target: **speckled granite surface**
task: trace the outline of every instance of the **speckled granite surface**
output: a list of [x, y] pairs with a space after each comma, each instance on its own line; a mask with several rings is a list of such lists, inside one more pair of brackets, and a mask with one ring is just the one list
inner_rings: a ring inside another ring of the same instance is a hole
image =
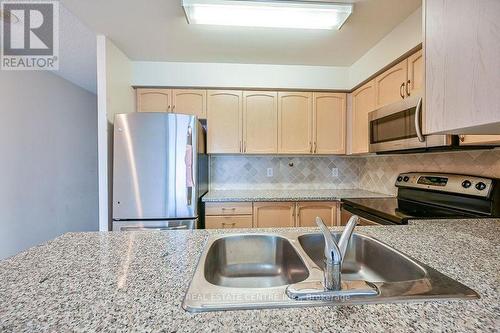
[[354, 189], [319, 189], [315, 190], [211, 190], [201, 199], [205, 202], [227, 202], [250, 201], [301, 201], [324, 200], [338, 200], [346, 198], [386, 197], [389, 195], [364, 190]]
[[122, 233], [72, 233], [64, 235], [44, 245], [36, 247], [0, 263], [0, 332], [120, 331], [149, 332], [155, 331], [172, 332], [328, 332], [332, 331], [353, 332], [498, 332], [500, 325], [499, 287], [500, 281], [500, 263], [497, 256], [500, 251], [500, 221], [419, 221], [407, 226], [393, 226], [359, 227], [356, 231], [371, 235], [475, 289], [481, 296], [481, 300], [435, 302], [404, 304], [370, 305], [220, 312], [189, 314], [180, 307], [208, 234], [224, 232], [216, 230]]

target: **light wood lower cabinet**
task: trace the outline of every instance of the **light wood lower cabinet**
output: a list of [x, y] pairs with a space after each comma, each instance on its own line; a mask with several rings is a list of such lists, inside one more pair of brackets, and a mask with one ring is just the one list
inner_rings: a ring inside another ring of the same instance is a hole
[[224, 216], [206, 216], [205, 221], [205, 229], [219, 229], [240, 228], [252, 228], [252, 215], [244, 215], [240, 216], [236, 215], [228, 215]]
[[307, 201], [303, 202], [211, 202], [205, 204], [205, 225], [207, 229], [222, 228], [263, 228], [286, 227], [316, 227], [315, 219], [319, 216], [329, 226], [336, 226], [340, 220], [340, 202], [336, 201]]
[[284, 227], [295, 227], [295, 203], [285, 202], [256, 202], [253, 209], [254, 227], [259, 228]]
[[338, 203], [334, 202], [301, 202], [297, 203], [296, 222], [296, 226], [301, 227], [316, 227], [317, 225], [315, 221], [316, 217], [320, 217], [327, 226], [337, 226]]
[[221, 202], [223, 203], [217, 202], [206, 202], [205, 205], [205, 214], [208, 215], [253, 215], [252, 202]]
[[[352, 214], [343, 210], [340, 214], [340, 225], [342, 226], [346, 226], [348, 222], [352, 215]], [[379, 225], [381, 224], [371, 221], [370, 221], [360, 217], [358, 221], [358, 226], [374, 226]]]

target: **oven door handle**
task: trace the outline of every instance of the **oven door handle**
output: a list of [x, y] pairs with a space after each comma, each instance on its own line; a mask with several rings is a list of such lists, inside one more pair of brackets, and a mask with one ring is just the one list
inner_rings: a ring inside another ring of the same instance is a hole
[[422, 97], [420, 97], [416, 107], [415, 116], [415, 124], [416, 132], [419, 142], [425, 142], [425, 138], [422, 133], [421, 124], [421, 119], [422, 101]]

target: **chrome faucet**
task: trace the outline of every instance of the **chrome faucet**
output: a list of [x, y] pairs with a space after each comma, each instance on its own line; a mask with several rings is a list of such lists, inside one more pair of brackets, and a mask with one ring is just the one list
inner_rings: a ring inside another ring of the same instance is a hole
[[325, 256], [324, 283], [326, 290], [341, 290], [341, 273], [342, 265], [348, 245], [352, 235], [353, 231], [359, 220], [359, 216], [352, 216], [349, 220], [342, 234], [338, 243], [328, 228], [320, 217], [316, 217], [316, 222], [323, 234], [325, 241]]

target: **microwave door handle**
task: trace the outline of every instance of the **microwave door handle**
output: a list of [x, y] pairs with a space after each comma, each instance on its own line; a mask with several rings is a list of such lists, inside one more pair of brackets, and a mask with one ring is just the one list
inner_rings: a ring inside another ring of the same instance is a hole
[[417, 104], [416, 108], [415, 117], [415, 126], [418, 139], [421, 142], [425, 142], [425, 138], [422, 133], [421, 124], [421, 119], [422, 101], [422, 97], [420, 97]]

